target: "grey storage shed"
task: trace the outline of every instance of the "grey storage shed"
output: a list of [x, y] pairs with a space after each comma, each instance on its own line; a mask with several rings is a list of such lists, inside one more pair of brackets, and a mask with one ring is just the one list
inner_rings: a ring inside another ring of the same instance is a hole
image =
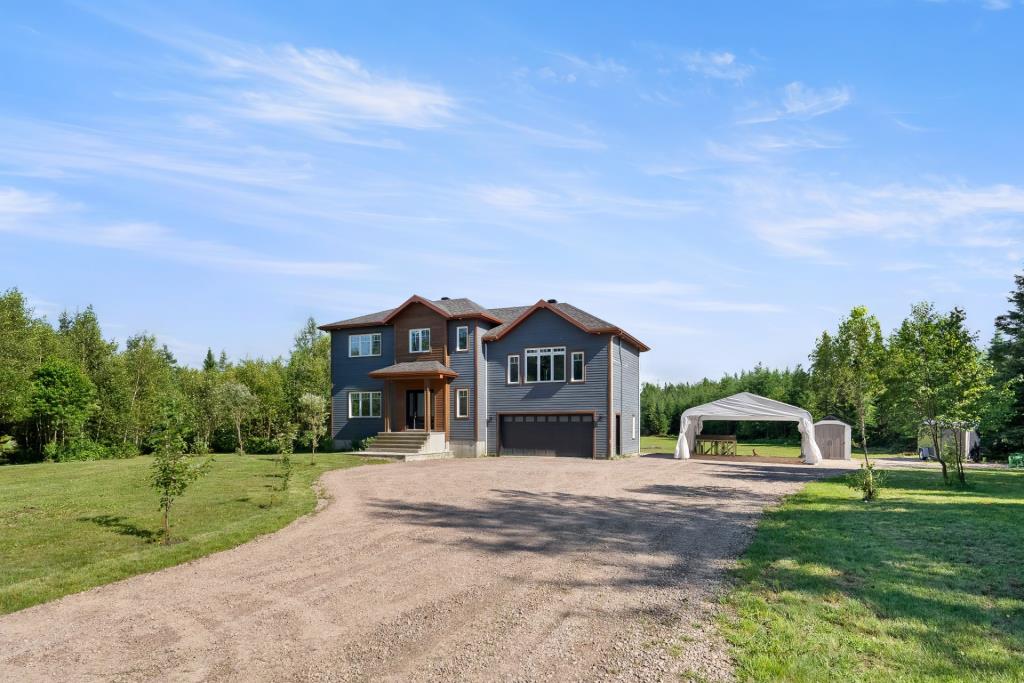
[[815, 437], [823, 459], [850, 460], [852, 448], [852, 430], [850, 425], [833, 416], [827, 416], [814, 424]]

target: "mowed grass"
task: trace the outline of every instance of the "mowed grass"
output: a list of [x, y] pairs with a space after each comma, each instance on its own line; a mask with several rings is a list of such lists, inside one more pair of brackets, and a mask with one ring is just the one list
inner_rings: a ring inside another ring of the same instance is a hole
[[737, 571], [739, 582], [726, 599], [728, 607], [721, 625], [733, 649], [740, 681], [1024, 681], [1024, 472], [970, 470], [968, 490], [945, 488], [937, 471], [889, 471], [889, 485], [878, 502], [862, 504], [857, 493], [836, 480], [812, 483], [766, 514]]
[[163, 568], [234, 546], [279, 528], [315, 508], [316, 494], [311, 485], [325, 471], [373, 462], [348, 454], [317, 454], [313, 465], [308, 454], [293, 455], [293, 474], [287, 491], [280, 491], [279, 469], [275, 456], [215, 455], [215, 463], [207, 475], [193, 484], [172, 506], [172, 545], [161, 545], [161, 522], [157, 493], [149, 484], [151, 457], [72, 463], [44, 463], [0, 467], [0, 613], [7, 613], [136, 574]]
[[[755, 442], [738, 442], [737, 447], [737, 455], [753, 456], [755, 451], [758, 456], [786, 457], [800, 458], [800, 445], [784, 445]], [[641, 453], [674, 453], [677, 440], [677, 436], [641, 436]]]

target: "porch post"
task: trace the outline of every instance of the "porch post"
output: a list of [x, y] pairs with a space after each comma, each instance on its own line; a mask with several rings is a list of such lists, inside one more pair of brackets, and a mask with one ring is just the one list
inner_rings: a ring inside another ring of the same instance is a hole
[[384, 432], [391, 432], [391, 402], [392, 398], [391, 393], [391, 381], [386, 379], [384, 381], [383, 396], [384, 426]]
[[428, 433], [432, 430], [430, 428], [431, 422], [431, 398], [430, 383], [429, 379], [424, 379], [424, 428]]

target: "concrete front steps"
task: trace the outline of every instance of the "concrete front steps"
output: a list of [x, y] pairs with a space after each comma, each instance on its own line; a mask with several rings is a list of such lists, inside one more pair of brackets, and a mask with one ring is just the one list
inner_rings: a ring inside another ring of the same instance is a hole
[[449, 458], [453, 457], [446, 445], [444, 433], [430, 433], [420, 430], [407, 430], [399, 432], [382, 432], [377, 435], [372, 445], [360, 454], [369, 457], [388, 458], [397, 460], [410, 461]]

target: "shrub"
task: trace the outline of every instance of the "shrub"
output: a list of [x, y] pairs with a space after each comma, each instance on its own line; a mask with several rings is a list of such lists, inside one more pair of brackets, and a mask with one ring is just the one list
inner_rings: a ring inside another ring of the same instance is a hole
[[287, 455], [294, 453], [294, 446], [298, 431], [295, 425], [288, 423], [273, 439], [276, 453]]
[[276, 439], [259, 436], [250, 436], [245, 441], [245, 446], [246, 452], [253, 454], [274, 454], [278, 452], [278, 445]]
[[55, 441], [45, 444], [43, 451], [45, 459], [56, 462], [99, 460], [109, 457], [107, 448], [103, 445], [89, 439], [79, 437], [71, 439], [61, 443]]
[[367, 436], [354, 440], [352, 445], [353, 451], [365, 451], [375, 442], [376, 438], [375, 436]]
[[847, 473], [845, 483], [851, 488], [862, 491], [863, 501], [870, 501], [877, 498], [881, 489], [884, 488], [887, 474], [884, 470], [876, 470], [874, 463], [869, 462], [862, 465], [858, 471]]

